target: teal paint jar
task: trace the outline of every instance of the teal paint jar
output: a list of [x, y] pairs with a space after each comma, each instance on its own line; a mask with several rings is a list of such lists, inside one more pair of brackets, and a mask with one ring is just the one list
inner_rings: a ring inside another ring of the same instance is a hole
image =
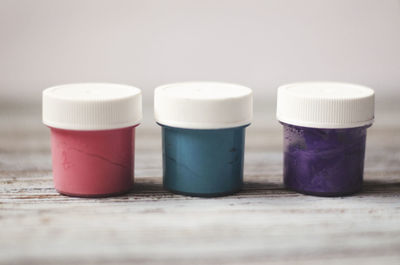
[[192, 82], [167, 85], [156, 88], [155, 93], [155, 117], [157, 122], [162, 128], [163, 183], [164, 188], [178, 194], [203, 197], [214, 197], [232, 194], [241, 190], [243, 183], [244, 151], [245, 143], [245, 131], [252, 118], [252, 90], [246, 87], [233, 84], [210, 82]]

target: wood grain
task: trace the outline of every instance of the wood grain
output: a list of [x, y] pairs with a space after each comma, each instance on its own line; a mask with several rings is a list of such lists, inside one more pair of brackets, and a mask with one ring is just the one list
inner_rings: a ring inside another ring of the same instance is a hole
[[[175, 195], [163, 190], [161, 182], [161, 162], [159, 129], [149, 121], [137, 130], [136, 183], [133, 192], [123, 196], [100, 199], [85, 199], [65, 197], [56, 193], [52, 183], [48, 131], [40, 122], [39, 109], [18, 109], [0, 110], [0, 264], [70, 264], [75, 262], [81, 264], [189, 264], [321, 264], [400, 264], [400, 124], [378, 123], [369, 130], [364, 190], [355, 196], [339, 198], [324, 198], [302, 195], [282, 189], [282, 176], [281, 128], [275, 123], [264, 122], [264, 116], [260, 116], [249, 129], [247, 137], [244, 190], [236, 195], [221, 198], [205, 199]], [[383, 109], [381, 115], [392, 115], [397, 117], [400, 112], [394, 113]]]

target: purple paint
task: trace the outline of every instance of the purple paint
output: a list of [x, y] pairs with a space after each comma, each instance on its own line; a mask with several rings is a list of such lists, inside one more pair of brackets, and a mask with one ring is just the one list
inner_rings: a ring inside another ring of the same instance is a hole
[[353, 84], [332, 82], [306, 82], [284, 85], [278, 88], [277, 105], [277, 118], [284, 127], [284, 183], [287, 188], [301, 193], [320, 196], [341, 196], [353, 194], [362, 189], [367, 128], [371, 126], [374, 120], [374, 91], [367, 87]]
[[369, 126], [341, 129], [323, 129], [302, 127], [283, 123], [284, 127], [284, 183], [287, 188], [296, 191], [307, 194], [323, 196], [339, 196], [352, 194], [361, 190], [362, 186], [366, 137], [366, 131]]

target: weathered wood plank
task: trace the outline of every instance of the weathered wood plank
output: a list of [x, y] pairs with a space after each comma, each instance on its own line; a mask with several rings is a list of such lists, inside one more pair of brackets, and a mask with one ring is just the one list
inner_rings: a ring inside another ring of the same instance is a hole
[[264, 124], [260, 118], [248, 131], [244, 190], [236, 195], [221, 198], [205, 199], [174, 195], [162, 189], [159, 129], [151, 123], [145, 124], [137, 132], [136, 183], [133, 192], [122, 196], [99, 199], [70, 198], [56, 193], [52, 183], [48, 131], [41, 125], [39, 111], [12, 111], [0, 112], [0, 264], [42, 264], [59, 263], [102, 264], [106, 263], [125, 264], [137, 263], [144, 264], [313, 264], [358, 264], [400, 264], [400, 139], [399, 126], [384, 122], [369, 129], [364, 191], [355, 196], [340, 198], [323, 198], [301, 195], [285, 190], [282, 185], [282, 173], [281, 133], [279, 125]]

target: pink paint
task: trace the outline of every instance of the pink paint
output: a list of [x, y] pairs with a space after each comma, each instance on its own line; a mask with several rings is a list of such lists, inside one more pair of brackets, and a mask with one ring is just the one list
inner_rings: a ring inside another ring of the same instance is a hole
[[133, 185], [134, 169], [134, 156], [135, 128], [142, 118], [142, 102], [140, 89], [131, 86], [105, 83], [81, 83], [56, 86], [43, 90], [43, 123], [51, 129], [51, 142], [53, 175], [55, 187], [59, 193], [71, 196], [86, 197], [101, 197], [121, 194], [130, 191]]
[[53, 176], [56, 189], [59, 193], [72, 196], [91, 197], [108, 196], [127, 192], [132, 188], [134, 175], [134, 148], [135, 126], [126, 128], [110, 130], [88, 131], [79, 131], [51, 128], [51, 140], [53, 171]]

